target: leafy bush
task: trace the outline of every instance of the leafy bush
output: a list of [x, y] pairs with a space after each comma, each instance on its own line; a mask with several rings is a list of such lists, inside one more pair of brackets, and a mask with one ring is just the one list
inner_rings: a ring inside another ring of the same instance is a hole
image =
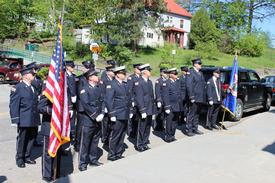
[[163, 47], [161, 49], [160, 47], [161, 58], [162, 60], [160, 64], [160, 67], [166, 67], [170, 68], [174, 66], [173, 59], [172, 50], [177, 50], [177, 48], [175, 44], [165, 43]]
[[44, 67], [42, 68], [38, 71], [37, 75], [43, 80], [47, 79], [48, 74], [49, 70], [49, 68], [48, 67]]
[[202, 58], [213, 59], [214, 59], [219, 55], [219, 51], [217, 47], [217, 44], [214, 42], [198, 42], [196, 45], [195, 50], [198, 51], [198, 56]]
[[258, 57], [263, 55], [264, 50], [267, 46], [267, 42], [265, 37], [263, 35], [259, 34], [255, 34], [251, 33], [253, 34], [247, 34], [241, 37], [241, 38], [237, 43], [237, 44], [236, 48], [239, 49], [241, 55], [244, 55], [252, 57]]
[[124, 46], [118, 45], [100, 45], [102, 48], [102, 53], [101, 51], [100, 56], [104, 58], [104, 59], [111, 58], [117, 61], [119, 65], [124, 65], [128, 63], [126, 62], [130, 62], [133, 56], [133, 52], [131, 50]]

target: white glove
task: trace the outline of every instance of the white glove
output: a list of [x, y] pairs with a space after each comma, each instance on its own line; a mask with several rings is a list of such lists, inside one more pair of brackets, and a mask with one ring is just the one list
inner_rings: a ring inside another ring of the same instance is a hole
[[157, 102], [157, 107], [160, 108], [161, 108], [162, 105], [161, 102]]
[[148, 116], [147, 115], [146, 113], [142, 113], [141, 115], [142, 119], [144, 119]]
[[104, 109], [105, 114], [106, 113], [108, 113], [108, 111], [106, 107]]
[[98, 122], [101, 122], [103, 120], [104, 116], [103, 114], [99, 114], [96, 118], [97, 123]]
[[71, 97], [71, 99], [72, 103], [76, 103], [76, 101], [77, 97], [75, 96], [73, 97]]
[[133, 118], [133, 114], [131, 113], [130, 112], [129, 118], [132, 119]]
[[135, 102], [132, 102], [132, 107], [135, 107]]
[[165, 111], [166, 114], [170, 114], [171, 111], [168, 109], [166, 110]]
[[152, 120], [155, 120], [156, 118], [156, 116], [154, 115], [152, 115]]
[[115, 122], [116, 121], [116, 117], [112, 117], [109, 119], [113, 122]]
[[212, 105], [213, 105], [213, 101], [209, 101], [209, 104]]
[[73, 114], [73, 110], [71, 110], [69, 111], [70, 115], [70, 118], [72, 118]]
[[191, 103], [194, 103], [195, 101], [196, 100], [191, 100]]
[[14, 123], [13, 123], [12, 122], [11, 127], [17, 127], [19, 125]]

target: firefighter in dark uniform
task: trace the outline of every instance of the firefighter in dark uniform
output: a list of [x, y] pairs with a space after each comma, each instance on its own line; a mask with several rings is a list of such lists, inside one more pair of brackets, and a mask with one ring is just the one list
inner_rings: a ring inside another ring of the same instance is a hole
[[79, 98], [80, 92], [84, 86], [88, 85], [88, 82], [84, 74], [85, 73], [90, 69], [95, 70], [95, 65], [90, 61], [83, 61], [82, 64], [84, 67], [83, 74], [82, 74], [76, 78], [77, 84], [77, 104], [76, 102], [77, 116], [76, 133], [74, 147], [76, 152], [80, 151], [79, 150], [79, 147], [81, 138], [82, 122], [82, 116], [84, 112], [84, 109], [81, 103]]
[[68, 103], [70, 115], [70, 120], [71, 132], [70, 134], [71, 138], [71, 142], [73, 145], [75, 138], [75, 123], [76, 109], [75, 104], [77, 99], [76, 86], [76, 77], [74, 73], [73, 74], [75, 65], [73, 61], [65, 61], [66, 68], [66, 72], [68, 91], [67, 89], [68, 97]]
[[[38, 64], [37, 66], [36, 62], [31, 62], [31, 63], [26, 65], [27, 68], [29, 68], [33, 69], [34, 74], [35, 72], [35, 77], [31, 84], [37, 92], [39, 97], [41, 96], [42, 92], [43, 82], [41, 78], [37, 75], [37, 73], [39, 69]], [[39, 143], [39, 136], [40, 132], [39, 134], [38, 129], [37, 127], [37, 135], [36, 139], [34, 143], [34, 146], [40, 146], [42, 145], [40, 141]], [[39, 123], [41, 122], [40, 115], [38, 119]]]
[[136, 96], [134, 92], [134, 83], [137, 82], [140, 77], [141, 72], [140, 71], [138, 68], [138, 67], [143, 64], [137, 63], [138, 64], [133, 64], [134, 72], [134, 73], [130, 75], [127, 79], [127, 87], [129, 91], [131, 98], [131, 104], [133, 108], [133, 112], [132, 110], [133, 115], [131, 119], [129, 121], [127, 132], [129, 137], [134, 139], [135, 138], [136, 138], [138, 122], [139, 120], [139, 116], [137, 112], [136, 101]]
[[169, 78], [166, 83], [167, 85], [163, 87], [164, 97], [163, 96], [165, 114], [166, 118], [165, 135], [165, 141], [167, 142], [171, 142], [176, 140], [175, 135], [177, 124], [178, 123], [182, 105], [181, 96], [180, 80], [177, 78], [178, 73], [176, 68], [173, 68], [166, 71], [169, 73]]
[[80, 100], [82, 105], [84, 109], [84, 115], [82, 116], [83, 120], [83, 125], [79, 154], [79, 171], [83, 171], [87, 170], [87, 165], [89, 164], [93, 166], [99, 166], [103, 164], [98, 161], [98, 157], [97, 150], [100, 136], [101, 128], [101, 123], [103, 119], [104, 115], [104, 105], [100, 87], [98, 86], [99, 80], [96, 70], [91, 69], [84, 74], [89, 84], [84, 86], [80, 92]]
[[110, 136], [109, 147], [108, 160], [114, 161], [123, 158], [122, 153], [123, 155], [124, 149], [123, 145], [127, 129], [127, 124], [129, 119], [130, 113], [131, 104], [129, 92], [127, 89], [127, 85], [125, 81], [124, 81], [126, 77], [126, 73], [125, 66], [114, 68], [115, 78], [110, 84], [106, 86], [106, 92], [105, 101], [108, 111], [110, 117], [111, 125], [111, 131]]
[[[101, 80], [104, 81], [108, 80], [108, 73], [107, 75], [108, 70], [107, 69], [103, 71], [101, 75]], [[106, 62], [108, 66], [106, 67], [110, 67], [109, 66], [113, 68], [116, 66], [116, 61], [114, 60], [107, 60]]]
[[39, 115], [37, 109], [38, 99], [38, 95], [31, 83], [34, 80], [35, 74], [31, 68], [24, 68], [20, 71], [23, 78], [24, 79], [11, 89], [10, 100], [10, 104], [9, 104], [11, 120], [12, 124], [17, 125], [17, 129], [18, 135], [17, 134], [16, 162], [17, 166], [21, 168], [25, 168], [25, 163], [29, 164], [33, 164], [37, 163], [33, 160], [31, 160], [31, 151], [34, 142], [37, 135], [37, 128], [39, 124]]
[[155, 82], [155, 92], [157, 108], [156, 124], [154, 125], [153, 126], [154, 130], [157, 131], [162, 131], [165, 129], [164, 126], [165, 116], [164, 112], [163, 95], [163, 89], [166, 85], [167, 77], [167, 68], [160, 68], [160, 76]]
[[182, 106], [182, 110], [180, 116], [179, 125], [184, 124], [186, 124], [186, 119], [187, 113], [188, 107], [187, 109], [188, 99], [187, 92], [186, 79], [189, 72], [189, 70], [187, 66], [182, 66], [181, 69], [182, 74], [179, 78], [180, 82], [181, 98]]
[[138, 81], [134, 83], [134, 91], [136, 95], [136, 99], [138, 112], [140, 119], [138, 125], [138, 130], [136, 144], [136, 150], [141, 152], [149, 149], [148, 145], [149, 143], [150, 130], [152, 123], [152, 117], [155, 112], [154, 109], [154, 94], [152, 81], [148, 78], [151, 76], [151, 68], [149, 64], [145, 64], [140, 66], [139, 65], [139, 70], [141, 70], [141, 76]]
[[[105, 114], [104, 118], [102, 122], [102, 135], [101, 139], [104, 144], [107, 145], [108, 145], [109, 141], [110, 129], [110, 119], [108, 115], [108, 111], [107, 108], [104, 108]], [[111, 84], [112, 80], [114, 79], [114, 75], [113, 70], [115, 66], [113, 65], [107, 65], [109, 66], [105, 67], [106, 71], [106, 77], [101, 78], [102, 83], [99, 84], [102, 91], [103, 98], [105, 97], [106, 91], [106, 86]]]
[[208, 80], [207, 85], [207, 90], [208, 110], [207, 117], [206, 128], [210, 130], [215, 129], [219, 129], [219, 127], [217, 125], [217, 120], [220, 109], [220, 107], [222, 102], [221, 87], [220, 74], [220, 70], [219, 68], [213, 71], [213, 77]]
[[190, 74], [187, 78], [187, 92], [189, 99], [189, 105], [187, 117], [186, 132], [187, 136], [192, 136], [196, 134], [200, 135], [204, 133], [198, 130], [199, 118], [200, 111], [202, 104], [206, 102], [205, 96], [206, 98], [205, 91], [206, 83], [202, 72], [200, 71], [202, 63], [200, 58], [196, 59], [192, 60], [193, 66], [192, 70], [191, 68], [190, 70]]
[[56, 166], [54, 167], [54, 158], [51, 157], [48, 153], [48, 148], [50, 132], [50, 128], [52, 108], [52, 104], [48, 98], [44, 95], [42, 95], [38, 104], [38, 112], [43, 115], [42, 119], [41, 130], [41, 135], [43, 135], [43, 147], [42, 162], [41, 160], [42, 166], [42, 179], [46, 181], [47, 182], [53, 181], [54, 180], [54, 168], [55, 168], [56, 168], [56, 175], [55, 179], [60, 177], [60, 170], [61, 154], [59, 149], [56, 155], [56, 162], [57, 160]]

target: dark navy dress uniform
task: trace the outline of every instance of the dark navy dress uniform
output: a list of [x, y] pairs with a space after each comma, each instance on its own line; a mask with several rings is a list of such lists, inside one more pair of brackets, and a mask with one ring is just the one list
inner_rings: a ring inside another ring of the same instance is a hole
[[73, 96], [75, 99], [76, 100], [77, 96], [76, 78], [75, 74], [66, 72], [67, 81], [67, 85], [68, 91], [67, 89], [68, 101], [69, 110], [74, 112], [72, 116], [70, 116], [70, 121], [71, 131], [70, 135], [72, 140], [73, 143], [75, 139], [75, 131], [76, 127], [75, 122], [76, 111], [75, 106], [76, 101], [71, 100]]
[[166, 85], [168, 86], [164, 87], [164, 109], [165, 111], [169, 110], [171, 112], [169, 113], [165, 112], [166, 116], [166, 120], [165, 135], [165, 141], [170, 142], [171, 142], [175, 140], [175, 135], [177, 124], [178, 123], [182, 105], [181, 97], [180, 83], [179, 79], [174, 80], [170, 79], [168, 79], [166, 83], [168, 84]]
[[158, 131], [162, 131], [164, 128], [165, 115], [164, 112], [164, 88], [166, 87], [167, 83], [166, 83], [167, 81], [168, 80], [163, 77], [159, 77], [155, 82], [155, 89], [156, 103], [161, 103], [161, 107], [159, 108], [157, 107], [156, 124], [152, 127], [154, 127], [154, 130]]
[[104, 106], [100, 87], [97, 85], [93, 86], [89, 84], [88, 85], [84, 85], [82, 90], [80, 92], [80, 100], [84, 109], [83, 121], [83, 127], [82, 131], [80, 147], [79, 156], [79, 169], [84, 171], [87, 167], [88, 162], [89, 163], [93, 163], [98, 161], [98, 156], [97, 151], [99, 140], [101, 133], [101, 122], [97, 122], [96, 119], [101, 114], [103, 119], [103, 115], [104, 111], [103, 108]]
[[[134, 83], [134, 90], [136, 95], [136, 99], [139, 117], [140, 119], [138, 125], [138, 129], [136, 146], [137, 150], [148, 149], [149, 140], [150, 132], [150, 128], [152, 124], [152, 116], [155, 112], [154, 105], [154, 94], [152, 81], [150, 79], [146, 80], [142, 77], [140, 77], [138, 81]], [[146, 118], [142, 119], [141, 115], [143, 114], [141, 113], [146, 113]]]
[[131, 74], [127, 79], [127, 86], [130, 96], [132, 104], [134, 104], [132, 112], [133, 113], [133, 117], [129, 120], [128, 128], [127, 132], [128, 134], [131, 138], [135, 138], [137, 134], [137, 130], [139, 118], [139, 116], [137, 112], [137, 108], [136, 103], [137, 105], [136, 99], [136, 95], [134, 90], [134, 86], [135, 82], [137, 82], [140, 77], [139, 75], [135, 74]]
[[200, 111], [202, 104], [206, 102], [206, 97], [205, 93], [206, 85], [204, 77], [202, 72], [201, 71], [197, 71], [194, 69], [190, 69], [190, 74], [187, 78], [187, 91], [189, 99], [189, 107], [187, 116], [187, 120], [186, 129], [188, 133], [194, 133], [198, 132], [199, 117]]
[[25, 162], [30, 160], [31, 152], [32, 147], [34, 142], [37, 135], [37, 128], [39, 124], [39, 115], [37, 109], [38, 99], [38, 95], [35, 89], [29, 84], [23, 81], [22, 81], [15, 86], [15, 87], [11, 89], [10, 98], [10, 104], [9, 104], [11, 120], [12, 124], [17, 124], [18, 130], [17, 143], [16, 162], [18, 166], [23, 166]]
[[[207, 83], [207, 92], [208, 108], [207, 118], [206, 127], [210, 128], [210, 129], [214, 127], [215, 129], [219, 112], [222, 101], [221, 88], [221, 84], [220, 80], [213, 77], [209, 79]], [[213, 104], [209, 104], [212, 100]]]
[[[52, 103], [48, 99], [46, 96], [42, 95], [38, 104], [38, 112], [43, 115], [42, 117], [41, 132], [40, 132], [43, 137], [43, 145], [42, 164], [42, 175], [43, 179], [50, 181], [53, 180], [54, 174], [54, 158], [51, 157], [48, 153], [48, 148], [50, 132], [50, 128], [52, 108]], [[60, 170], [61, 154], [59, 149], [56, 155], [57, 160], [56, 169], [57, 170], [56, 175], [57, 179], [60, 175]]]
[[129, 117], [130, 111], [131, 106], [129, 93], [127, 90], [126, 82], [122, 82], [117, 79], [115, 79], [110, 83], [111, 84], [106, 86], [106, 93], [105, 102], [108, 109], [108, 111], [110, 118], [115, 117], [117, 121], [111, 121], [111, 131], [110, 135], [109, 148], [108, 159], [113, 160], [119, 159], [124, 151], [123, 145], [127, 129], [127, 125]]
[[[108, 111], [104, 113], [106, 114], [105, 115], [103, 120], [101, 124], [102, 126], [101, 139], [103, 143], [108, 144], [109, 142], [109, 137], [111, 129], [109, 128], [111, 128], [110, 119], [108, 115]], [[114, 78], [111, 78], [107, 76], [108, 77], [105, 77], [101, 78], [101, 82], [102, 81], [99, 85], [99, 88], [100, 86], [102, 92], [103, 98], [105, 98], [106, 92], [106, 86], [110, 85], [113, 79]], [[105, 105], [106, 107], [106, 104]]]
[[179, 79], [180, 83], [181, 98], [182, 108], [180, 118], [180, 123], [184, 123], [185, 121], [185, 119], [187, 115], [188, 107], [187, 108], [188, 100], [187, 92], [187, 88], [186, 84], [187, 86], [186, 80], [187, 76], [185, 75], [181, 75]]

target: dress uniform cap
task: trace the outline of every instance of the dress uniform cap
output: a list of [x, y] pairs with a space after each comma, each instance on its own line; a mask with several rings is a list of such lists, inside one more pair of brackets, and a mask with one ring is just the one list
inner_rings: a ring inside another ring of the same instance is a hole
[[138, 64], [133, 64], [133, 68], [137, 68], [143, 64], [140, 63], [136, 63]]
[[220, 68], [217, 68], [212, 72], [220, 74]]
[[196, 64], [200, 64], [201, 66], [202, 62], [200, 58], [197, 58], [192, 60], [193, 65]]
[[167, 72], [167, 69], [169, 68], [160, 68], [160, 72]]
[[173, 74], [177, 75], [178, 73], [177, 68], [170, 68], [172, 69], [168, 69], [167, 72], [167, 73], [172, 74]]
[[182, 71], [188, 72], [189, 70], [187, 66], [182, 66], [181, 68], [181, 72]]
[[84, 74], [87, 79], [88, 77], [93, 75], [97, 75], [98, 73], [96, 70], [92, 69], [89, 70]]
[[24, 75], [30, 73], [34, 75], [35, 74], [32, 67], [29, 68], [25, 67], [21, 70], [20, 71], [21, 75]]
[[70, 60], [69, 61], [65, 61], [65, 65], [68, 66], [72, 67], [73, 69], [75, 66], [74, 61]]
[[83, 61], [82, 64], [86, 69], [90, 69], [95, 67], [95, 66], [91, 61], [87, 60], [85, 61]]
[[114, 71], [112, 70], [116, 67], [113, 65], [109, 65], [105, 67], [106, 71]]
[[125, 73], [126, 75], [126, 70], [125, 66], [119, 66], [121, 67], [117, 67], [113, 69], [113, 71], [115, 74], [120, 73]]
[[137, 68], [142, 71], [145, 70], [151, 71], [152, 70], [150, 66], [150, 64], [145, 64], [141, 65]]
[[108, 60], [105, 62], [109, 65], [111, 65], [115, 66], [116, 65], [116, 61], [114, 60]]
[[32, 62], [24, 66], [27, 68], [37, 69], [38, 67], [36, 63], [37, 62]]

